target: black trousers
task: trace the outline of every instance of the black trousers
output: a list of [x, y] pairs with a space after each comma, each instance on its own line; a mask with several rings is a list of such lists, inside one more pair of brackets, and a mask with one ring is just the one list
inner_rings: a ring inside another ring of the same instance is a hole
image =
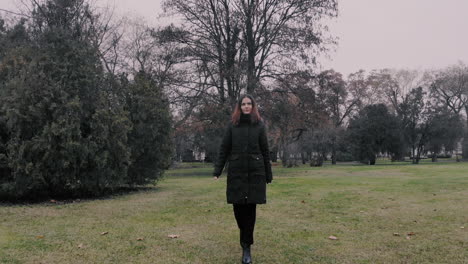
[[250, 245], [254, 243], [253, 236], [254, 229], [255, 225], [256, 215], [256, 204], [233, 204], [233, 208], [235, 217], [237, 222], [237, 224], [240, 230], [240, 243], [246, 245]]

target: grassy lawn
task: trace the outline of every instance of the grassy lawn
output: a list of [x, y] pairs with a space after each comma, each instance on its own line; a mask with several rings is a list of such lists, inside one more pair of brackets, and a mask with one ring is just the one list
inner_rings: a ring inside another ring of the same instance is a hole
[[[258, 206], [255, 240], [252, 250], [255, 264], [288, 263], [468, 263], [468, 163], [441, 162], [416, 165], [406, 164], [366, 166], [347, 165], [325, 166], [321, 168], [301, 167], [287, 169], [274, 166], [274, 182], [269, 186], [266, 205]], [[199, 163], [167, 171], [165, 179], [149, 190], [100, 200], [87, 200], [70, 203], [47, 203], [28, 205], [0, 205], [0, 263], [218, 263], [240, 263], [238, 232], [231, 206], [225, 203], [225, 175], [217, 182], [211, 178], [211, 168]], [[169, 234], [177, 234], [179, 238], [168, 238]], [[338, 240], [331, 240], [328, 236], [336, 236]]]

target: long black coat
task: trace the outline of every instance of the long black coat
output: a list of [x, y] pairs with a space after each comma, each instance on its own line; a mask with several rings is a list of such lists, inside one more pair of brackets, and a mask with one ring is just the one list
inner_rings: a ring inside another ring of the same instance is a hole
[[240, 204], [245, 203], [262, 204], [266, 203], [266, 183], [272, 182], [272, 175], [268, 144], [264, 122], [255, 123], [251, 123], [249, 119], [242, 118], [239, 125], [233, 125], [231, 122], [227, 127], [221, 145], [218, 158], [215, 167], [214, 176], [220, 176], [227, 160], [228, 162], [228, 170], [226, 194], [228, 203]]

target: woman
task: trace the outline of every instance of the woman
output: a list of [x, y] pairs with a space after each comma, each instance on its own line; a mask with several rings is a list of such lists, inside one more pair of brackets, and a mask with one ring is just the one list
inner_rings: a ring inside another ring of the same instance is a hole
[[243, 250], [242, 263], [251, 263], [250, 247], [253, 242], [253, 236], [256, 214], [256, 205], [266, 203], [266, 184], [272, 181], [271, 165], [270, 161], [268, 143], [265, 126], [258, 111], [257, 105], [253, 98], [249, 95], [244, 95], [239, 100], [232, 114], [232, 119], [227, 128], [222, 141], [218, 157], [213, 175], [216, 180], [221, 174], [225, 164], [228, 160], [227, 188], [226, 192], [227, 198], [227, 202], [233, 205], [234, 214], [240, 231], [240, 243]]

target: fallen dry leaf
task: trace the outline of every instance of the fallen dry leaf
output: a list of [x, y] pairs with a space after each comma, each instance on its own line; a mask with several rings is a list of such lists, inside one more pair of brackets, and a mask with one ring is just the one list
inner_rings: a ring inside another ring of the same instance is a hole
[[414, 232], [410, 232], [406, 235], [411, 236], [415, 235], [415, 233]]
[[400, 234], [398, 233], [393, 233], [393, 236], [400, 236]]
[[84, 246], [81, 242], [78, 246], [78, 248], [82, 249]]
[[144, 239], [142, 238], [137, 238], [137, 241], [142, 241]]
[[44, 235], [39, 235], [35, 237], [38, 239], [43, 239], [44, 237]]
[[301, 203], [305, 203], [304, 199], [303, 201], [302, 199]]
[[466, 227], [462, 226], [461, 225], [460, 229], [464, 229]]
[[331, 240], [337, 240], [338, 238], [334, 236], [329, 236], [328, 238]]
[[171, 234], [167, 236], [170, 238], [174, 238], [172, 239], [177, 238], [180, 236], [176, 234]]
[[409, 240], [412, 238], [409, 236], [407, 236], [406, 239]]
[[110, 232], [106, 231], [104, 232], [102, 232], [101, 235], [106, 235]]

